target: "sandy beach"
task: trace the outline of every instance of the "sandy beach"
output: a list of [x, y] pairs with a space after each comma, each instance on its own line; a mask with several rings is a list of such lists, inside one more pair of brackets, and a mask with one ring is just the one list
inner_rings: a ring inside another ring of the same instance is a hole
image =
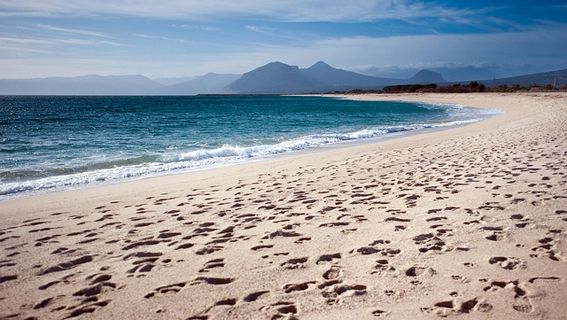
[[567, 319], [567, 95], [559, 93], [467, 94], [357, 95], [348, 98], [446, 103], [502, 110], [504, 114], [470, 125], [348, 147], [328, 149], [197, 172], [159, 177], [112, 185], [0, 201], [0, 319], [328, 319], [434, 319], [440, 317], [463, 319]]

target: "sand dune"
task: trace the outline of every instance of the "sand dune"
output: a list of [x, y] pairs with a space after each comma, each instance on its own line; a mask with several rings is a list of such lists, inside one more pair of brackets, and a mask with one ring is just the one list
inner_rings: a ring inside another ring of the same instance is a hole
[[503, 110], [505, 115], [458, 128], [403, 137], [375, 143], [282, 157], [272, 160], [87, 189], [28, 197], [0, 202], [0, 319], [355, 319], [434, 319], [440, 317], [464, 319], [565, 319], [567, 294], [567, 94], [548, 94], [447, 94], [351, 97], [359, 99], [386, 99], [443, 102]]

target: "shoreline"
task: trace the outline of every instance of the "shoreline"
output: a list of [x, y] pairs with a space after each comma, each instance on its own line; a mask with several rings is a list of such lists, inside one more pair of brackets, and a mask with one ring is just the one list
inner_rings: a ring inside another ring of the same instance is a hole
[[341, 148], [318, 149], [265, 160], [75, 190], [28, 196], [0, 201], [2, 263], [0, 289], [0, 317], [56, 319], [72, 316], [88, 319], [120, 318], [129, 319], [294, 319], [360, 318], [369, 320], [381, 315], [391, 319], [454, 317], [461, 319], [561, 319], [567, 310], [563, 302], [567, 297], [567, 159], [567, 93], [533, 93], [521, 94], [477, 93], [473, 94], [415, 94], [338, 96], [352, 98], [456, 104], [502, 110], [504, 114], [466, 125]]
[[[0, 202], [10, 200], [71, 191], [96, 188], [119, 184], [129, 182], [141, 181], [146, 179], [157, 178], [172, 175], [186, 174], [225, 167], [250, 163], [250, 164], [263, 161], [270, 161], [281, 157], [302, 155], [307, 153], [351, 147], [366, 144], [378, 143], [385, 140], [394, 139], [406, 136], [450, 129], [485, 120], [492, 117], [499, 115], [499, 111], [495, 109], [491, 109], [495, 113], [477, 114], [478, 118], [450, 121], [449, 122], [416, 124], [418, 126], [423, 124], [424, 128], [411, 129], [407, 127], [403, 130], [398, 132], [391, 132], [368, 138], [363, 138], [326, 143], [314, 147], [268, 155], [232, 160], [226, 162], [213, 164], [209, 166], [192, 168], [178, 169], [170, 171], [159, 172], [127, 178], [118, 179], [111, 179], [107, 181], [95, 181], [67, 186], [59, 186], [54, 188], [20, 192], [0, 195]], [[348, 95], [310, 95], [317, 97], [335, 98], [353, 100], [359, 100], [356, 96]], [[437, 105], [441, 105], [448, 108], [459, 108], [463, 107], [471, 109], [480, 109], [456, 104], [440, 104], [433, 102], [429, 102], [425, 104]], [[294, 96], [309, 96], [307, 95], [291, 95]], [[398, 102], [405, 102], [400, 100], [392, 100]], [[408, 102], [418, 102], [416, 101], [405, 101]], [[348, 134], [357, 132], [348, 132]]]

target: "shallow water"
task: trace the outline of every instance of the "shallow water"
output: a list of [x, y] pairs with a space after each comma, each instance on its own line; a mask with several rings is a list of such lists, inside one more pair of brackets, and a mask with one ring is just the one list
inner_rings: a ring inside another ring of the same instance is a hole
[[0, 198], [35, 192], [66, 189], [88, 184], [123, 180], [200, 169], [260, 158], [344, 142], [388, 136], [393, 133], [456, 125], [479, 120], [492, 114], [482, 110], [455, 106], [414, 103], [358, 101], [320, 97], [265, 96], [208, 96], [160, 97], [146, 96], [48, 97], [0, 97]]

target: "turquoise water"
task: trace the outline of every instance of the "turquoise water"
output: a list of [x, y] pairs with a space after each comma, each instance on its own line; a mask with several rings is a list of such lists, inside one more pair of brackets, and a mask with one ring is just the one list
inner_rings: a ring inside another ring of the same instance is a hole
[[260, 96], [113, 97], [12, 97], [0, 97], [0, 197], [9, 197], [22, 194], [65, 189], [94, 183], [118, 181], [162, 174], [195, 170], [281, 154], [349, 141], [382, 137], [401, 132], [455, 125], [479, 120], [487, 116], [486, 112], [454, 106], [393, 102], [370, 102], [318, 97]]

